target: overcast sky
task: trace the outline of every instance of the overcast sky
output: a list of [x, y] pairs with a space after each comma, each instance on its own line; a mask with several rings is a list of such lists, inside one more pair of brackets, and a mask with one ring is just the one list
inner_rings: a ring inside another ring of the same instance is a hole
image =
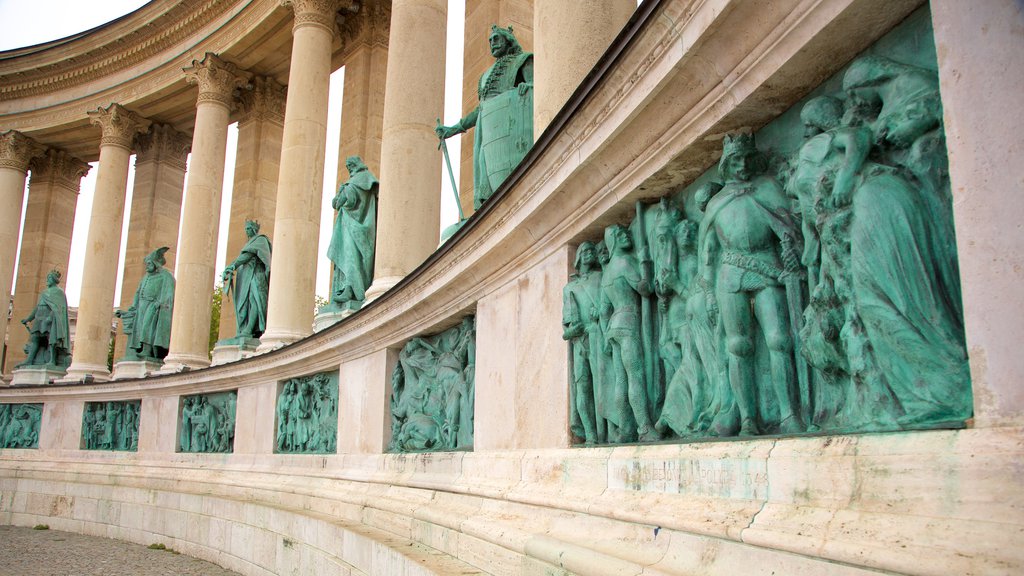
[[[78, 0], [0, 0], [0, 51], [33, 45], [61, 38], [105, 24], [147, 4], [141, 0], [101, 0], [94, 2]], [[317, 281], [317, 294], [326, 296], [329, 289], [329, 264], [326, 258], [334, 214], [330, 206], [336, 180], [344, 70], [340, 69], [332, 75], [329, 102], [328, 133]], [[460, 118], [461, 106], [462, 45], [464, 14], [464, 0], [449, 0], [449, 10], [445, 110], [445, 124], [452, 124]], [[66, 289], [70, 307], [78, 305], [81, 287], [82, 269], [97, 168], [95, 162], [87, 177], [83, 179], [77, 209]], [[226, 168], [217, 259], [218, 271], [224, 267], [226, 259], [226, 242], [237, 136], [236, 124], [229, 128]], [[446, 172], [442, 174], [441, 219], [439, 230], [457, 220], [457, 212]], [[128, 217], [130, 211], [134, 168], [130, 170], [115, 302], [119, 302]], [[459, 175], [460, 139], [454, 137], [448, 143], [457, 182]], [[136, 287], [126, 287], [133, 292]]]

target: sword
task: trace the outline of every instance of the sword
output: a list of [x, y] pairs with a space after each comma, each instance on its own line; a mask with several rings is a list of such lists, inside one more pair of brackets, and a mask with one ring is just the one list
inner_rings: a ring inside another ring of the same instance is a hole
[[[457, 185], [454, 176], [447, 147], [445, 138], [441, 137], [438, 148], [442, 150], [448, 172], [451, 182], [453, 193], [455, 197], [455, 201], [459, 214], [459, 221], [461, 222], [465, 220], [465, 218], [458, 193]], [[437, 126], [436, 130], [442, 126], [439, 118], [436, 118]]]
[[[800, 331], [803, 321], [803, 314], [805, 305], [803, 297], [803, 275], [796, 273], [790, 273], [784, 275], [783, 282], [786, 294], [795, 361], [795, 369], [798, 381], [799, 391], [799, 402], [798, 411], [805, 425], [810, 427], [813, 416], [809, 368], [808, 364], [802, 353], [802, 348], [800, 340]], [[792, 249], [793, 238], [787, 236], [783, 241], [784, 249]]]

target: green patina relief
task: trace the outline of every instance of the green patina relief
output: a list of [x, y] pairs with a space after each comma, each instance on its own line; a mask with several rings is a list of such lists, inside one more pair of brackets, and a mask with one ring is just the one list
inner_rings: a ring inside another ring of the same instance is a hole
[[726, 136], [719, 166], [685, 189], [653, 205], [638, 205], [630, 226], [609, 226], [601, 242], [581, 242], [576, 255], [576, 272], [564, 290], [564, 334], [572, 349], [572, 432], [587, 444], [784, 433], [877, 431], [960, 426], [972, 413], [942, 115], [929, 15], [922, 9], [800, 103], [757, 133]]
[[232, 453], [235, 430], [237, 391], [224, 392], [186, 396], [181, 398], [181, 403], [178, 429], [179, 433], [178, 448], [179, 452], [214, 453]]
[[475, 317], [469, 315], [458, 325], [434, 336], [414, 338], [404, 346], [399, 355], [399, 362], [392, 375], [392, 393], [391, 402], [392, 430], [389, 450], [395, 452], [414, 452], [472, 449], [475, 388]]
[[236, 330], [236, 337], [221, 342], [225, 344], [259, 345], [257, 341], [265, 330], [266, 322], [272, 247], [269, 238], [263, 234], [259, 234], [260, 225], [257, 221], [247, 220], [245, 226], [247, 241], [237, 258], [224, 269], [222, 279], [226, 287], [226, 295], [234, 301]]
[[0, 404], [0, 448], [14, 448], [33, 449], [38, 448], [39, 435], [43, 403], [34, 404], [20, 403], [18, 404]]
[[281, 384], [277, 400], [275, 453], [311, 454], [337, 453], [338, 401], [338, 377], [336, 372], [327, 372], [288, 380]]
[[435, 131], [442, 140], [446, 139], [475, 127], [474, 142], [474, 206], [478, 208], [487, 201], [526, 155], [533, 143], [533, 55], [522, 50], [511, 29], [492, 26], [489, 41], [491, 53], [497, 60], [481, 77], [478, 84], [479, 105], [453, 126], [438, 126]]
[[121, 319], [123, 332], [128, 337], [124, 360], [162, 362], [168, 351], [171, 327], [171, 319], [174, 299], [175, 281], [171, 273], [162, 267], [166, 264], [165, 254], [170, 248], [162, 246], [144, 258], [146, 272], [138, 287], [131, 307], [126, 310], [117, 310], [115, 314]]
[[331, 293], [328, 305], [322, 311], [359, 310], [366, 298], [365, 294], [373, 279], [376, 233], [377, 204], [379, 189], [379, 182], [359, 156], [353, 156], [346, 159], [346, 166], [350, 175], [349, 180], [341, 184], [331, 204], [337, 211], [333, 233], [327, 254], [332, 264], [333, 271]]
[[25, 349], [26, 360], [17, 366], [17, 368], [44, 367], [59, 369], [67, 368], [71, 361], [68, 313], [65, 292], [60, 288], [61, 272], [52, 269], [47, 276], [47, 287], [41, 292], [36, 306], [27, 318], [22, 321], [29, 333], [29, 339]]
[[83, 414], [82, 443], [85, 450], [137, 451], [138, 447], [139, 423], [141, 400], [125, 401], [87, 402]]

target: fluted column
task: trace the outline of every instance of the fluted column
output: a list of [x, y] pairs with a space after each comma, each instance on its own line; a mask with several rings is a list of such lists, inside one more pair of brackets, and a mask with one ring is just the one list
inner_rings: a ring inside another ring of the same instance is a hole
[[99, 380], [109, 379], [110, 373], [106, 364], [113, 314], [113, 305], [129, 164], [134, 136], [149, 129], [150, 121], [118, 104], [111, 104], [88, 113], [91, 122], [100, 126], [102, 132], [98, 170], [88, 234], [76, 331], [71, 364], [68, 369], [66, 381], [74, 381], [89, 376]]
[[636, 8], [636, 0], [544, 0], [536, 2], [534, 12], [534, 139], [539, 137], [623, 27]]
[[[242, 91], [241, 102], [242, 113], [238, 123], [238, 137], [227, 248], [227, 259], [230, 263], [239, 253], [247, 241], [244, 226], [246, 220], [255, 218], [261, 225], [260, 232], [273, 239], [284, 114], [285, 88], [271, 78], [257, 77], [251, 82], [251, 89]], [[234, 303], [225, 298], [221, 309], [219, 335], [220, 340], [232, 338], [237, 334]]]
[[268, 306], [267, 328], [261, 339], [261, 350], [271, 350], [311, 334], [314, 309], [317, 254], [325, 156], [327, 111], [332, 44], [335, 33], [335, 14], [341, 3], [335, 0], [283, 0], [295, 13], [292, 50], [283, 135], [278, 194], [289, 201], [276, 205], [273, 245], [274, 249]]
[[210, 365], [209, 340], [212, 305], [211, 297], [216, 271], [216, 254], [229, 118], [234, 100], [233, 92], [247, 83], [251, 75], [211, 53], [206, 53], [202, 60], [193, 60], [191, 66], [184, 69], [188, 81], [199, 86], [192, 149], [192, 159], [185, 196], [177, 261], [175, 294], [169, 351], [164, 361], [164, 371], [174, 371], [185, 367], [198, 368]]
[[0, 132], [0, 336], [6, 335], [8, 322], [6, 310], [10, 301], [14, 272], [14, 265], [17, 255], [17, 244], [22, 212], [27, 171], [30, 160], [43, 152], [44, 148], [33, 140], [16, 131]]
[[443, 109], [447, 4], [446, 0], [394, 0], [392, 11], [384, 108], [377, 239], [374, 282], [367, 291], [367, 300], [372, 300], [394, 285], [417, 266], [436, 248], [440, 234], [440, 191], [441, 169], [434, 126]]
[[[466, 115], [479, 104], [478, 83], [480, 78], [495, 61], [490, 51], [489, 40], [492, 24], [504, 27], [512, 26], [517, 40], [526, 52], [533, 52], [533, 0], [467, 0], [465, 6], [462, 115]], [[459, 195], [464, 214], [468, 216], [474, 212], [473, 145], [476, 130], [470, 130], [460, 136], [461, 142]]]
[[[131, 307], [135, 292], [145, 273], [144, 257], [155, 249], [165, 245], [171, 248], [165, 255], [167, 270], [174, 270], [187, 158], [191, 145], [191, 138], [167, 125], [154, 125], [148, 134], [137, 137], [135, 143], [135, 175], [121, 288], [120, 309]], [[114, 361], [124, 357], [127, 337], [119, 332], [115, 340]]]
[[40, 293], [46, 286], [46, 277], [50, 270], [56, 269], [67, 279], [72, 234], [81, 180], [90, 170], [89, 164], [60, 150], [49, 149], [44, 156], [34, 159], [30, 165], [31, 173], [28, 198], [17, 274], [18, 280], [12, 315], [13, 324], [9, 326], [7, 338], [8, 351], [5, 364], [7, 373], [26, 358], [23, 348], [28, 339], [28, 333], [18, 322], [29, 315], [35, 307]]

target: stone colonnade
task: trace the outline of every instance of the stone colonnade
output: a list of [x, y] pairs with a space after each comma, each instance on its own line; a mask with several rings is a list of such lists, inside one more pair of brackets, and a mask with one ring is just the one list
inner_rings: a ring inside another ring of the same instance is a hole
[[[135, 194], [131, 211], [120, 308], [128, 308], [144, 272], [143, 257], [158, 246], [169, 246], [167, 269], [178, 269], [170, 348], [164, 369], [170, 371], [207, 366], [211, 287], [217, 272], [215, 259], [227, 126], [238, 109], [239, 139], [228, 253], [232, 259], [244, 243], [244, 220], [257, 219], [274, 244], [267, 328], [259, 347], [265, 352], [311, 334], [326, 136], [327, 100], [333, 41], [340, 30], [348, 43], [340, 158], [359, 154], [381, 179], [375, 278], [367, 299], [375, 299], [420, 264], [437, 245], [441, 170], [433, 127], [443, 108], [447, 0], [398, 0], [358, 5], [345, 1], [281, 0], [295, 13], [291, 62], [287, 89], [271, 78], [255, 75], [209, 52], [184, 70], [187, 80], [199, 85], [193, 138], [115, 103], [88, 113], [102, 133], [96, 191], [90, 225], [74, 351], [67, 381], [111, 378], [106, 364], [129, 159], [136, 152]], [[89, 166], [56, 150], [50, 151], [20, 133], [6, 132], [0, 152], [0, 205], [19, 208], [4, 211], [3, 234], [16, 236], [27, 168], [34, 157], [28, 233], [43, 240], [32, 244], [46, 256], [22, 261], [16, 319], [29, 312], [49, 268], [66, 269], [77, 188]], [[546, 44], [560, 59], [541, 61], [560, 70], [564, 82], [537, 83], [537, 99], [551, 110], [558, 110], [633, 10], [631, 0], [591, 1], [597, 20], [582, 28], [573, 24], [579, 15], [565, 6], [535, 11], [531, 1], [502, 0], [494, 7], [471, 1], [467, 5], [466, 54], [467, 102], [475, 97], [475, 82], [492, 61], [486, 41], [490, 24], [514, 25], [529, 50], [538, 23], [549, 37]], [[10, 238], [0, 256], [0, 286], [11, 287], [17, 237]], [[224, 302], [220, 338], [234, 336], [234, 314], [230, 302]], [[114, 359], [124, 355], [124, 337], [118, 335]], [[193, 151], [185, 192], [185, 158]], [[8, 344], [22, 345], [25, 337], [19, 333]], [[7, 358], [20, 361], [22, 354], [9, 350]], [[48, 176], [47, 167], [64, 172]], [[550, 23], [568, 18], [560, 27]]]

